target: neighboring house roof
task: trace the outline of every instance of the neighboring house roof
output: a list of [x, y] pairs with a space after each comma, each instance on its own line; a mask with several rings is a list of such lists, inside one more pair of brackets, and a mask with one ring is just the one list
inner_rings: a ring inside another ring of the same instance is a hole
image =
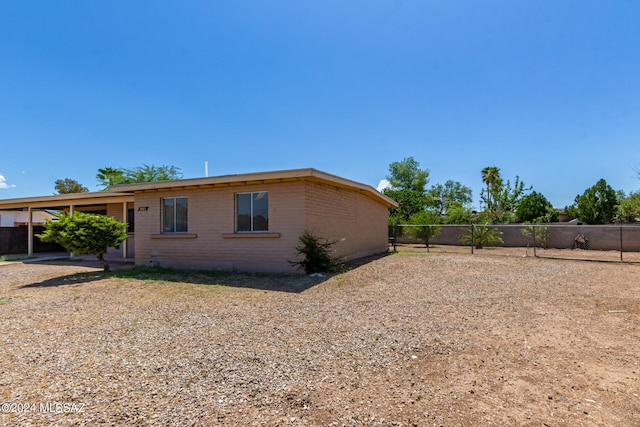
[[397, 207], [398, 203], [391, 199], [370, 186], [311, 168], [240, 174], [168, 181], [154, 182], [120, 185], [110, 187], [109, 191], [125, 193], [130, 192], [142, 192], [181, 188], [190, 189], [224, 187], [233, 185], [260, 184], [295, 181], [303, 179], [310, 181], [320, 182], [360, 192], [388, 207]]

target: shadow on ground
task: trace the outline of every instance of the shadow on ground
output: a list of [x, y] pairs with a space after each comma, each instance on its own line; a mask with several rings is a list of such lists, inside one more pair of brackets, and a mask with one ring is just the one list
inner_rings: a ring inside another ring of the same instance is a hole
[[[246, 288], [269, 291], [300, 293], [317, 285], [340, 273], [313, 275], [259, 274], [202, 270], [184, 270], [155, 267], [136, 267], [129, 263], [110, 261], [112, 271], [106, 272], [99, 270], [100, 264], [96, 261], [80, 260], [49, 261], [46, 265], [76, 266], [96, 268], [96, 271], [86, 271], [52, 278], [39, 282], [21, 286], [21, 288], [39, 288], [80, 285], [86, 283], [109, 279], [138, 280], [149, 283], [175, 283], [224, 286]], [[388, 255], [381, 254], [351, 261], [345, 264], [345, 273]]]

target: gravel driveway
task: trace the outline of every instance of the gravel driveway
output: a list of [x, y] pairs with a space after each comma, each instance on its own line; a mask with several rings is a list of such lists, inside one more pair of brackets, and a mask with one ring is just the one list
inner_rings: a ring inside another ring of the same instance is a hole
[[640, 265], [485, 256], [478, 250], [475, 255], [404, 252], [374, 260], [346, 273], [327, 278], [235, 275], [168, 275], [131, 279], [124, 270], [107, 277], [91, 262], [76, 264], [57, 262], [0, 266], [0, 363], [0, 420], [3, 425], [148, 425], [203, 426], [228, 425], [391, 426], [472, 425], [625, 426], [640, 425], [640, 389], [638, 357], [640, 353]]

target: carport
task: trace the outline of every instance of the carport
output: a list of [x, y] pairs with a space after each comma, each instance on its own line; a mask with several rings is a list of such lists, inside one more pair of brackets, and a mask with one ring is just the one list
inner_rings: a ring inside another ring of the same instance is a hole
[[34, 252], [34, 212], [38, 211], [87, 212], [112, 216], [117, 219], [130, 225], [128, 239], [121, 244], [122, 258], [133, 258], [133, 231], [132, 227], [134, 199], [133, 193], [104, 191], [106, 192], [90, 192], [8, 199], [0, 200], [0, 215], [4, 212], [27, 212], [27, 225], [28, 229], [27, 236], [27, 253], [30, 257]]

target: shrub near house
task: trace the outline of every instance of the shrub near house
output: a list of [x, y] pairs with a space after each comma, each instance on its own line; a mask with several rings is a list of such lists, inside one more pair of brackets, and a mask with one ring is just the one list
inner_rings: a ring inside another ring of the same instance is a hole
[[44, 232], [36, 236], [45, 242], [54, 242], [61, 245], [68, 251], [76, 254], [95, 255], [103, 266], [105, 271], [109, 271], [109, 265], [103, 257], [109, 247], [116, 247], [128, 237], [126, 231], [127, 225], [111, 217], [80, 212], [72, 214], [61, 213], [56, 221], [46, 220]]

